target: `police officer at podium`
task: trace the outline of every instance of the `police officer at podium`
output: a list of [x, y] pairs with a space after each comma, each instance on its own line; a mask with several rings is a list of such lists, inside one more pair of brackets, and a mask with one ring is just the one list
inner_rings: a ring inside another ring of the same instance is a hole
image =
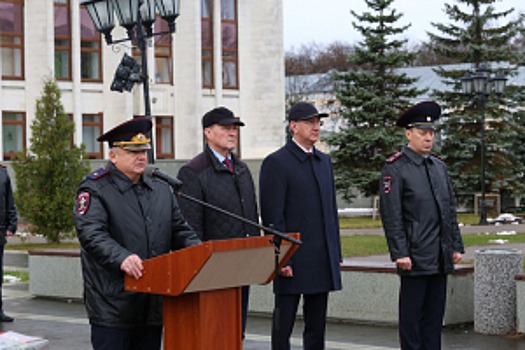
[[169, 185], [159, 180], [142, 176], [147, 163], [147, 152], [151, 147], [147, 134], [153, 125], [150, 118], [136, 118], [118, 125], [98, 138], [99, 142], [109, 142], [109, 161], [106, 166], [91, 173], [84, 178], [78, 191], [74, 212], [77, 234], [80, 242], [85, 304], [91, 328], [91, 343], [95, 350], [157, 350], [161, 348], [162, 328], [162, 313], [161, 296], [124, 291], [124, 278], [126, 274], [138, 280], [142, 275], [143, 269], [142, 261], [181, 248], [199, 244], [201, 241], [182, 215], [175, 196]]

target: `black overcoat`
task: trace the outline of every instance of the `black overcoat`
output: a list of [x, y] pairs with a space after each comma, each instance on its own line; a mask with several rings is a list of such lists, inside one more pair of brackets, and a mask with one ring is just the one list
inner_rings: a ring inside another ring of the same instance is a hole
[[294, 276], [290, 278], [278, 277], [274, 285], [274, 293], [279, 294], [310, 294], [326, 292], [341, 289], [340, 263], [341, 259], [340, 237], [333, 172], [330, 157], [315, 149], [312, 155], [308, 155], [290, 140], [286, 145], [266, 158], [262, 164], [260, 174], [260, 207], [263, 223], [281, 232], [299, 232], [303, 243], [289, 262], [293, 267]]
[[0, 244], [6, 244], [6, 231], [9, 230], [12, 234], [16, 233], [18, 220], [17, 217], [17, 211], [14, 200], [12, 190], [11, 181], [5, 166], [0, 165], [0, 201], [1, 199], [0, 208]]
[[[220, 163], [207, 145], [205, 150], [179, 169], [178, 177], [183, 183], [180, 191], [192, 197], [249, 220], [255, 224], [259, 222], [255, 189], [251, 173], [246, 164], [232, 154], [232, 158], [234, 169], [233, 173]], [[250, 236], [261, 236], [260, 230], [255, 227], [202, 205], [181, 197], [179, 203], [183, 213], [188, 222], [203, 241], [245, 237]]]

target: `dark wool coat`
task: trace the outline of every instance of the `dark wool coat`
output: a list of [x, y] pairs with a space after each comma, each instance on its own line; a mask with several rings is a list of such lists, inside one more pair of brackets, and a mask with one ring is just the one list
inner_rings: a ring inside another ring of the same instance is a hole
[[260, 202], [261, 214], [264, 225], [270, 226], [279, 231], [288, 233], [299, 232], [303, 243], [296, 252], [289, 263], [293, 266], [294, 277], [290, 278], [278, 277], [274, 284], [274, 293], [279, 294], [312, 294], [341, 289], [340, 263], [342, 260], [340, 244], [340, 237], [333, 172], [330, 158], [316, 149], [310, 157], [293, 142], [289, 141], [286, 145], [266, 158], [262, 164], [260, 174]]
[[[215, 156], [208, 146], [204, 151], [187, 163], [179, 170], [178, 177], [182, 182], [181, 192], [254, 222], [259, 223], [254, 185], [251, 173], [246, 164], [232, 154], [234, 173], [230, 172]], [[260, 236], [260, 231], [256, 228], [224, 214], [208, 208], [181, 197], [179, 203], [184, 216], [203, 241], [245, 237], [250, 236]]]
[[452, 258], [453, 252], [464, 252], [463, 244], [457, 222], [456, 213], [456, 204], [446, 167], [442, 160], [432, 155], [425, 158], [405, 146], [402, 151], [389, 158], [382, 172], [380, 199], [380, 208], [383, 225], [392, 261], [404, 257], [411, 257], [413, 266], [411, 271], [397, 270], [402, 276], [413, 276], [437, 274], [442, 272], [449, 273], [453, 271], [454, 267]]
[[160, 325], [162, 321], [162, 296], [124, 291], [124, 274], [120, 267], [125, 258], [132, 254], [136, 254], [142, 259], [150, 258], [201, 242], [182, 216], [175, 197], [169, 185], [160, 180], [144, 177], [139, 184], [134, 184], [110, 162], [107, 167], [92, 173], [83, 180], [78, 191], [74, 216], [79, 240], [81, 244], [81, 258], [84, 283], [84, 296], [86, 309], [90, 323], [94, 325], [119, 328], [134, 327], [148, 325]]
[[6, 244], [6, 231], [9, 230], [14, 234], [16, 232], [18, 219], [17, 218], [17, 212], [13, 196], [12, 190], [11, 181], [6, 169], [4, 165], [0, 165], [0, 235], [0, 244]]

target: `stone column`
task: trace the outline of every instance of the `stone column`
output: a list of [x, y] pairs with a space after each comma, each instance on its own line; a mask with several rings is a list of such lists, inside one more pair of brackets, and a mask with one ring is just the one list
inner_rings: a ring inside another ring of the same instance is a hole
[[522, 252], [516, 249], [483, 249], [475, 251], [474, 292], [474, 330], [479, 333], [496, 335], [501, 334], [507, 334], [515, 330], [516, 322], [516, 293], [515, 276], [522, 272], [523, 261]]

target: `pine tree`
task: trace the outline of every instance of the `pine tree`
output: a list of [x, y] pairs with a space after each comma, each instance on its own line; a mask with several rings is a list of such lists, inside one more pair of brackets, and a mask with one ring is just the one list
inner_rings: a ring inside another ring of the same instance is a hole
[[503, 97], [491, 93], [484, 108], [478, 103], [473, 103], [472, 98], [461, 95], [461, 77], [469, 70], [478, 68], [483, 65], [487, 65], [494, 70], [498, 70], [510, 77], [517, 74], [518, 51], [513, 49], [512, 44], [522, 30], [523, 16], [503, 24], [501, 21], [513, 13], [514, 9], [497, 12], [492, 5], [496, 0], [456, 0], [456, 4], [445, 4], [445, 11], [452, 24], [431, 23], [441, 34], [429, 33], [432, 47], [440, 55], [465, 63], [456, 69], [437, 68], [436, 72], [449, 88], [445, 91], [437, 91], [433, 93], [444, 109], [441, 133], [444, 137], [441, 144], [441, 154], [446, 160], [454, 187], [459, 201], [471, 207], [474, 199], [473, 194], [479, 192], [481, 187], [481, 147], [482, 113], [484, 113], [485, 125], [486, 192], [500, 193], [504, 197], [514, 194], [523, 194], [524, 186], [522, 175], [525, 171], [524, 166], [525, 155], [523, 143], [525, 130], [523, 121], [524, 117], [517, 107], [524, 105], [524, 85], [512, 85], [507, 87]]
[[413, 60], [415, 54], [403, 49], [408, 40], [396, 40], [396, 36], [404, 32], [410, 26], [396, 27], [395, 24], [403, 15], [390, 7], [394, 0], [364, 0], [372, 12], [365, 12], [359, 15], [352, 11], [351, 12], [358, 22], [352, 23], [365, 39], [355, 47], [355, 52], [349, 56], [350, 63], [358, 67], [354, 70], [334, 74], [337, 81], [336, 94], [343, 108], [342, 116], [344, 127], [326, 139], [332, 150], [330, 154], [334, 161], [334, 167], [337, 190], [349, 201], [355, 197], [355, 189], [367, 196], [374, 196], [379, 194], [380, 173], [386, 159], [400, 148], [404, 141], [403, 133], [394, 125], [400, 113], [409, 106], [410, 100], [425, 92], [412, 87], [416, 80], [403, 73], [396, 73], [395, 69], [407, 64]]
[[72, 213], [75, 195], [82, 176], [89, 172], [89, 166], [83, 163], [84, 147], [71, 146], [72, 136], [74, 132], [74, 124], [65, 113], [60, 100], [61, 95], [57, 85], [52, 79], [47, 79], [44, 83], [42, 96], [36, 103], [36, 116], [31, 127], [32, 133], [29, 150], [25, 150], [17, 155], [13, 162], [16, 178], [17, 189], [15, 193], [15, 200], [20, 214], [30, 225], [30, 230], [34, 233], [43, 235], [49, 242], [60, 242], [61, 237], [72, 232], [74, 225]]

